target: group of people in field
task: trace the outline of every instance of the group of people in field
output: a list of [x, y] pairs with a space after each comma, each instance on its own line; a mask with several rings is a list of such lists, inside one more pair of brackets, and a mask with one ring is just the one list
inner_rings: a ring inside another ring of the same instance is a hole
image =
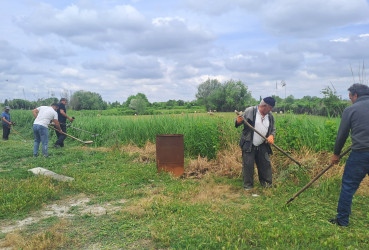
[[[42, 157], [48, 157], [49, 130], [48, 129], [52, 121], [53, 127], [56, 131], [57, 141], [52, 145], [56, 148], [64, 147], [64, 141], [66, 138], [66, 129], [67, 125], [66, 122], [67, 118], [70, 122], [73, 122], [74, 118], [69, 117], [66, 110], [67, 98], [61, 98], [59, 103], [54, 103], [49, 106], [41, 106], [31, 111], [35, 119], [33, 125], [34, 142], [33, 153], [33, 157], [38, 157], [40, 145], [41, 145]], [[3, 140], [7, 140], [11, 130], [11, 126], [16, 124], [11, 120], [10, 111], [10, 107], [6, 106], [3, 113], [1, 115], [3, 130]]]
[[[339, 226], [348, 226], [353, 196], [359, 187], [362, 181], [369, 172], [369, 86], [356, 83], [348, 88], [350, 98], [352, 105], [346, 108], [343, 112], [341, 121], [337, 135], [333, 154], [331, 158], [331, 164], [337, 164], [340, 160], [340, 154], [345, 143], [350, 133], [352, 142], [351, 147], [352, 151], [346, 163], [342, 180], [342, 185], [337, 210], [337, 214], [335, 218], [328, 221]], [[271, 97], [265, 97], [258, 105], [246, 108], [245, 112], [235, 119], [235, 128], [244, 125], [240, 141], [240, 145], [242, 152], [242, 166], [243, 186], [244, 190], [252, 190], [254, 187], [254, 165], [256, 164], [260, 185], [266, 188], [272, 188], [272, 170], [270, 157], [272, 150], [270, 145], [274, 144], [274, 140], [276, 132], [275, 121], [271, 111], [275, 105], [275, 99]], [[59, 148], [64, 146], [64, 141], [66, 137], [66, 120], [73, 122], [74, 118], [69, 117], [66, 113], [66, 107], [67, 99], [61, 98], [59, 103], [54, 103], [50, 106], [40, 106], [32, 111], [35, 120], [33, 124], [34, 140], [33, 156], [37, 158], [40, 144], [42, 144], [42, 156], [48, 157], [48, 128], [51, 120], [56, 128], [57, 141], [55, 142], [54, 147]], [[4, 111], [1, 115], [3, 130], [3, 140], [8, 140], [11, 126], [16, 124], [12, 121], [9, 113], [10, 109], [7, 105]]]

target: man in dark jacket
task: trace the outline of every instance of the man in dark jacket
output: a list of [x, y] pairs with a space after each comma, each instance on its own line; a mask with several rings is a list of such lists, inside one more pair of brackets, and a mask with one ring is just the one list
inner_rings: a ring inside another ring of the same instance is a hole
[[[69, 117], [66, 113], [67, 113], [66, 109], [67, 99], [65, 98], [61, 98], [59, 104], [58, 102], [59, 108], [57, 109], [58, 119], [59, 123], [62, 130], [65, 134], [67, 131], [66, 126], [66, 122], [67, 118], [70, 122], [73, 122], [74, 118]], [[56, 131], [57, 140], [54, 144], [54, 148], [55, 146], [57, 148], [64, 147], [64, 140], [65, 140], [67, 136]]]
[[339, 156], [348, 136], [351, 130], [352, 147], [351, 147], [352, 151], [346, 163], [342, 180], [342, 185], [337, 210], [336, 218], [328, 220], [332, 223], [341, 226], [348, 226], [349, 222], [349, 216], [351, 212], [351, 206], [353, 197], [364, 177], [368, 174], [369, 175], [369, 95], [369, 87], [363, 84], [355, 83], [348, 90], [350, 99], [353, 104], [345, 109], [342, 115], [341, 121], [335, 143], [334, 153], [331, 159], [331, 164], [335, 164], [339, 162], [340, 158]]
[[[257, 166], [259, 179], [261, 185], [265, 187], [271, 187], [272, 183], [272, 173], [271, 164], [269, 156], [272, 152], [270, 145], [274, 143], [275, 130], [275, 125], [274, 118], [271, 112], [272, 109], [275, 105], [275, 100], [271, 97], [266, 97], [261, 101], [259, 105], [247, 108], [242, 116], [238, 116], [235, 123], [236, 128], [243, 124], [244, 124], [244, 129], [243, 129], [240, 141], [240, 146], [242, 150], [243, 168], [243, 175], [244, 189], [249, 190], [253, 188], [254, 184], [254, 162]], [[259, 132], [268, 138], [267, 143], [262, 137], [247, 126], [244, 120], [245, 120]]]

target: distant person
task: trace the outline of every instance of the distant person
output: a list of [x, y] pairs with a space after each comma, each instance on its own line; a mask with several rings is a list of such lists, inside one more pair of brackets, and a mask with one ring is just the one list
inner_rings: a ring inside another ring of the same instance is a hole
[[[271, 111], [275, 104], [275, 99], [271, 97], [266, 97], [261, 101], [259, 105], [246, 108], [245, 112], [242, 116], [238, 116], [235, 122], [236, 128], [243, 124], [245, 125], [241, 135], [240, 144], [242, 150], [243, 170], [242, 168], [243, 178], [243, 185], [245, 190], [251, 190], [254, 186], [254, 163], [256, 163], [257, 167], [260, 184], [264, 187], [272, 187], [272, 173], [271, 162], [269, 156], [272, 152], [270, 144], [274, 144], [274, 138], [276, 130], [275, 125], [275, 121]], [[244, 121], [245, 120], [259, 132], [268, 138], [266, 142], [265, 139], [248, 127]]]
[[58, 108], [58, 103], [54, 103], [50, 106], [41, 106], [37, 108], [32, 111], [34, 117], [36, 118], [33, 124], [33, 129], [35, 141], [34, 142], [33, 156], [36, 157], [38, 156], [39, 146], [42, 142], [42, 153], [44, 157], [48, 157], [48, 141], [49, 139], [48, 126], [51, 120], [55, 125], [60, 132], [62, 131], [59, 124], [58, 120], [58, 116], [56, 111]]
[[[67, 118], [70, 122], [73, 122], [74, 118], [69, 117], [66, 113], [67, 113], [66, 110], [67, 99], [65, 98], [61, 98], [59, 104], [58, 102], [59, 107], [57, 110], [58, 116], [58, 120], [61, 128], [64, 133], [68, 132], [67, 131], [66, 126], [66, 122]], [[64, 140], [65, 140], [67, 136], [65, 134], [59, 133], [57, 130], [56, 132], [57, 140], [54, 144], [54, 147], [58, 148], [63, 147], [64, 147]]]
[[331, 158], [331, 164], [337, 164], [340, 160], [339, 156], [349, 134], [351, 132], [352, 147], [351, 147], [352, 151], [346, 163], [342, 179], [341, 191], [338, 203], [336, 218], [328, 220], [332, 223], [341, 226], [348, 226], [349, 222], [349, 216], [351, 213], [351, 207], [353, 196], [359, 187], [361, 182], [368, 173], [369, 176], [369, 91], [369, 87], [363, 84], [356, 83], [349, 87], [349, 97], [353, 105], [346, 108], [343, 112], [339, 128], [336, 139], [333, 156]]
[[9, 106], [5, 106], [4, 111], [5, 112], [2, 112], [1, 116], [3, 131], [3, 140], [8, 140], [8, 139], [10, 132], [11, 128], [10, 127], [11, 125], [15, 125], [15, 123], [11, 121], [10, 108]]

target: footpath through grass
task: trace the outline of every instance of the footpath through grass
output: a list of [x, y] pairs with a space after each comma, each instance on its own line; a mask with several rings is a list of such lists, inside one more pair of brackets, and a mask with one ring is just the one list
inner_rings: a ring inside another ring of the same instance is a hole
[[[225, 177], [206, 176], [203, 180], [173, 178], [168, 174], [157, 174], [155, 162], [137, 163], [138, 155], [116, 149], [89, 148], [67, 142], [65, 148], [58, 150], [50, 148], [50, 158], [32, 158], [32, 142], [26, 143], [16, 139], [13, 134], [10, 141], [0, 143], [0, 225], [5, 225], [28, 217], [46, 205], [83, 194], [92, 199], [87, 205], [112, 203], [118, 210], [101, 215], [80, 211], [78, 204], [67, 212], [73, 216], [65, 218], [51, 216], [25, 227], [20, 231], [0, 233], [0, 247], [59, 249], [93, 248], [152, 249], [246, 249], [252, 248], [293, 249], [367, 249], [369, 242], [368, 232], [369, 224], [368, 197], [367, 192], [355, 195], [350, 225], [347, 229], [328, 224], [327, 219], [334, 217], [340, 189], [340, 176], [320, 180], [292, 202], [289, 206], [285, 206], [286, 201], [304, 185], [309, 178], [304, 170], [294, 170], [295, 178], [283, 177], [279, 172], [275, 173], [274, 178], [279, 179], [277, 187], [272, 189], [262, 189], [258, 184], [252, 192], [243, 190], [241, 178], [229, 179]], [[26, 170], [35, 167], [42, 167], [63, 175], [73, 177], [76, 181], [68, 183], [61, 183], [45, 177], [35, 176]], [[297, 175], [300, 181], [295, 184]], [[125, 203], [119, 203], [123, 198]]]

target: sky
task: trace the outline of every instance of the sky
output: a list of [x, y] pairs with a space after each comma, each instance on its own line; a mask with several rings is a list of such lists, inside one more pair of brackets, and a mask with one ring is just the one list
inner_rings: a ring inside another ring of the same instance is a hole
[[216, 79], [222, 83], [231, 80], [242, 81], [255, 99], [276, 94], [282, 98], [291, 95], [298, 99], [308, 95], [322, 97], [321, 91], [328, 86], [344, 99], [348, 98], [347, 88], [354, 82], [368, 83], [366, 68], [369, 63], [369, 0], [265, 0], [261, 1], [249, 0], [84, 0], [77, 1], [61, 0], [0, 0], [0, 102], [17, 98], [31, 100], [43, 99], [53, 96], [60, 98], [80, 90], [99, 93], [104, 101], [124, 103], [129, 96], [144, 93], [150, 102], [164, 102], [170, 100], [195, 101], [199, 85], [209, 79]]

